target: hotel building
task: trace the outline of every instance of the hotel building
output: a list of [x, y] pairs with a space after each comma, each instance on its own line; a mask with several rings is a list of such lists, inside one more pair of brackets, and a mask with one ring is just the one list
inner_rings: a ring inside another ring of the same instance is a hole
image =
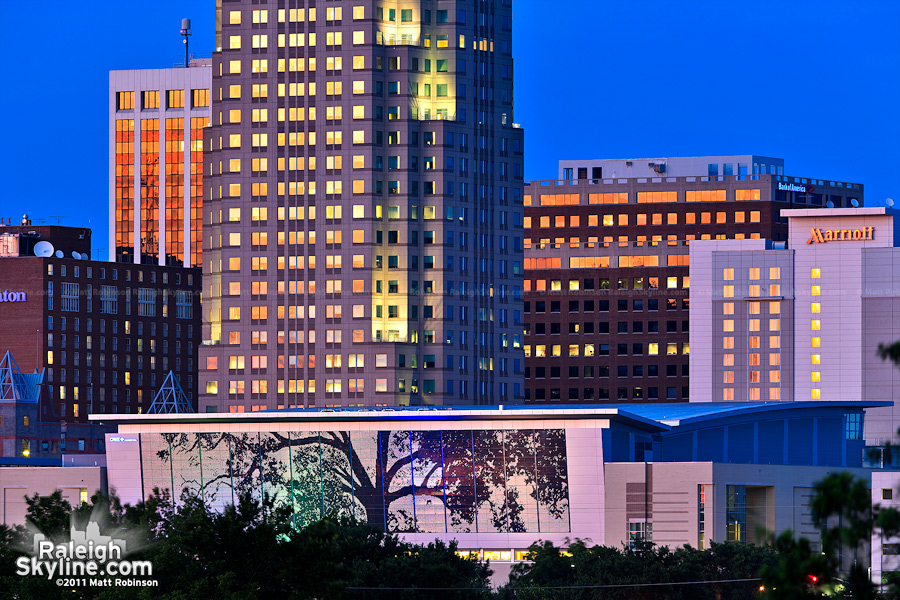
[[[20, 253], [0, 256], [0, 352], [0, 357], [10, 352], [22, 374], [45, 374], [35, 384], [47, 384], [46, 392], [18, 393], [36, 409], [39, 399], [41, 413], [36, 416], [37, 422], [87, 423], [89, 413], [136, 413], [147, 409], [169, 371], [173, 372], [196, 407], [197, 393], [196, 368], [200, 331], [200, 269], [115, 263], [87, 260], [91, 239], [89, 228], [16, 226], [0, 228], [0, 238], [7, 249], [17, 247]], [[54, 440], [43, 439], [32, 454], [72, 451], [72, 445], [59, 447]], [[51, 243], [56, 250], [51, 256], [35, 256], [35, 243]]]
[[210, 94], [212, 67], [209, 59], [193, 59], [188, 68], [109, 71], [109, 261], [193, 267], [200, 267], [202, 259], [203, 130], [210, 122]]
[[[787, 243], [767, 240], [727, 240], [693, 243], [690, 249], [691, 277], [695, 291], [691, 314], [691, 401], [698, 402], [774, 400], [822, 401], [897, 401], [900, 377], [897, 366], [878, 357], [878, 345], [900, 341], [900, 250], [897, 243], [895, 212], [882, 206], [862, 208], [781, 210], [781, 216], [789, 221]], [[882, 408], [871, 411], [865, 429], [866, 442], [877, 445], [893, 440], [900, 422], [898, 408]]]
[[[580, 178], [527, 184], [525, 190], [525, 236], [526, 402], [682, 402], [690, 399], [691, 301], [698, 288], [689, 273], [689, 246], [696, 240], [787, 240], [788, 224], [778, 211], [793, 207], [853, 206], [863, 201], [863, 186], [858, 184], [784, 176], [781, 159], [747, 156], [561, 162], [562, 175], [577, 174]], [[616, 178], [586, 179], [587, 175], [617, 174]], [[617, 178], [627, 168], [625, 164], [637, 176]], [[694, 174], [672, 176], [669, 171]], [[721, 171], [729, 175], [706, 175]]]
[[201, 411], [247, 411], [279, 407], [513, 403], [523, 401], [522, 236], [523, 130], [513, 124], [512, 2], [340, 2], [291, 8], [273, 0], [251, 3], [219, 0], [213, 71], [213, 125], [207, 132], [204, 220], [204, 344], [201, 350]]

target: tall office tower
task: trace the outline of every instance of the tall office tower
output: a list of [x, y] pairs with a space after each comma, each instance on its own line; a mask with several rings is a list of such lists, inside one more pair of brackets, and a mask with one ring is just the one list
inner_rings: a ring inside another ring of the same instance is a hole
[[694, 240], [788, 239], [787, 220], [778, 211], [788, 208], [850, 207], [863, 200], [863, 185], [783, 176], [783, 160], [747, 155], [743, 156], [690, 157], [561, 162], [561, 181], [531, 182], [525, 189], [525, 233], [526, 402], [658, 402], [687, 401], [690, 397], [689, 375], [691, 366], [692, 297], [709, 293], [690, 273], [689, 249]]
[[201, 265], [202, 229], [202, 205], [203, 129], [209, 125], [210, 115], [211, 59], [193, 59], [188, 68], [109, 71], [109, 216], [110, 226], [108, 248], [110, 261], [197, 267]]
[[207, 135], [204, 219], [204, 343], [200, 365], [201, 411], [239, 411], [281, 407], [475, 404], [512, 403], [523, 400], [521, 255], [523, 131], [513, 124], [511, 1], [358, 1], [320, 3], [217, 0], [217, 48], [213, 60], [213, 124]]

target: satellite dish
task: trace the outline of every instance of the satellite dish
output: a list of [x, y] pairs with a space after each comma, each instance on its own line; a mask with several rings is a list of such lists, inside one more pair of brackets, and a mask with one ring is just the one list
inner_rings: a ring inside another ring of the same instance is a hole
[[84, 260], [88, 260], [90, 259], [90, 255], [86, 253], [82, 253], [81, 255], [81, 259]]
[[886, 198], [885, 202], [888, 207], [892, 207], [894, 204], [894, 200], [891, 198]]
[[851, 200], [851, 203], [853, 207], [858, 207], [859, 205], [859, 204], [858, 200], [854, 198], [854, 199]]
[[834, 208], [834, 203], [830, 200], [826, 202], [826, 204], [827, 208], [832, 209], [830, 208]]
[[54, 248], [51, 242], [45, 241], [40, 241], [35, 244], [33, 252], [36, 256], [41, 257], [48, 257], [52, 255], [54, 251]]
[[55, 256], [58, 258], [62, 258], [64, 257], [64, 253], [60, 250], [58, 250], [55, 252]]
[[79, 260], [81, 259], [81, 254], [76, 251], [72, 251], [71, 254], [72, 258]]

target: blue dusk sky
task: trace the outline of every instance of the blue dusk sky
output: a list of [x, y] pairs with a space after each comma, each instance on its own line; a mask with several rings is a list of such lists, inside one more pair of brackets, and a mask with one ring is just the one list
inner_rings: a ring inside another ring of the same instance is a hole
[[[526, 179], [554, 179], [559, 159], [755, 154], [785, 158], [786, 174], [864, 183], [866, 204], [882, 203], [888, 196], [900, 201], [900, 0], [757, 0], [634, 0], [514, 0], [515, 120], [526, 129]], [[183, 59], [179, 19], [192, 18], [192, 54], [210, 57], [214, 41], [214, 0], [158, 0], [152, 3], [97, 0], [91, 2], [0, 0], [0, 216], [17, 222], [24, 212], [44, 222], [93, 227], [95, 249], [106, 247], [108, 220], [107, 94], [109, 70], [171, 67]]]

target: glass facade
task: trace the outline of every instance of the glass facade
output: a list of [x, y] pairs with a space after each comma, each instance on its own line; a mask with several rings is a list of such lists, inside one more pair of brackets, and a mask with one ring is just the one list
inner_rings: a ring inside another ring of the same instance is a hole
[[159, 186], [159, 119], [141, 119], [140, 146], [140, 221], [141, 225], [140, 238], [140, 259], [142, 264], [154, 264], [158, 262]]
[[115, 196], [116, 240], [117, 254], [127, 254], [134, 244], [134, 178], [135, 174], [134, 155], [134, 119], [118, 119], [115, 123]]
[[744, 544], [746, 540], [747, 517], [746, 512], [746, 486], [740, 485], [728, 485], [726, 488], [726, 541]]
[[298, 524], [302, 526], [330, 514], [354, 517], [392, 532], [407, 533], [536, 532], [565, 533], [570, 531], [566, 443], [564, 429], [539, 430], [355, 431], [140, 434], [144, 496], [156, 489], [178, 490], [172, 495], [178, 499], [183, 489], [202, 496], [217, 511], [237, 501], [239, 494], [249, 493], [259, 501], [265, 495], [279, 504], [290, 504]]

